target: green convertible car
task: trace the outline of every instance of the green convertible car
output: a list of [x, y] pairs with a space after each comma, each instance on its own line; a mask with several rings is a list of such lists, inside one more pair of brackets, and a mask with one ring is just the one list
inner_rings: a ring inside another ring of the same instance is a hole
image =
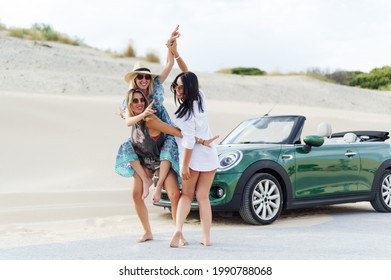
[[[244, 121], [238, 126], [217, 146], [220, 162], [220, 166], [215, 176], [210, 193], [210, 199], [213, 211], [238, 212], [244, 221], [251, 224], [270, 224], [280, 216], [282, 210], [363, 201], [369, 201], [375, 210], [381, 212], [391, 212], [391, 145], [386, 142], [389, 133], [384, 131], [350, 131], [331, 134], [331, 127], [326, 123], [319, 124], [317, 134], [301, 137], [306, 117], [298, 115], [283, 115], [281, 116], [265, 116]], [[161, 200], [154, 205], [170, 208], [170, 202], [163, 191]], [[193, 200], [192, 209], [197, 209], [197, 202]]]

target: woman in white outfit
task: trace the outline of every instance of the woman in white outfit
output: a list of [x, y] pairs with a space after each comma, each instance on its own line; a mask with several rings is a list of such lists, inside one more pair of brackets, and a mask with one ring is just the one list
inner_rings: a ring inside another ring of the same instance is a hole
[[183, 225], [191, 209], [191, 204], [195, 193], [198, 203], [202, 229], [202, 238], [201, 243], [206, 246], [210, 246], [210, 231], [212, 220], [212, 216], [211, 207], [209, 199], [209, 193], [218, 165], [218, 156], [216, 148], [212, 143], [210, 147], [202, 145], [196, 145], [196, 139], [209, 139], [213, 137], [208, 122], [208, 109], [203, 92], [199, 90], [197, 75], [191, 72], [183, 72], [176, 77], [171, 87], [175, 95], [175, 101], [178, 101], [180, 105], [172, 121], [182, 132], [183, 138], [176, 137], [179, 154], [180, 171], [182, 179], [182, 191], [177, 210], [176, 227], [174, 234], [170, 243], [170, 247], [176, 247], [188, 244], [183, 235], [182, 231]]

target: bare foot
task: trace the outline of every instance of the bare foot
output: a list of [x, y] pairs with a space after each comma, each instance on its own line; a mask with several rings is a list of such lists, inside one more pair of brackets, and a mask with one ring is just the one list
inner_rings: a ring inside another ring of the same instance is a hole
[[149, 189], [150, 187], [153, 183], [152, 179], [148, 178], [148, 181], [143, 181], [143, 189], [142, 200], [144, 200], [147, 196], [148, 198], [149, 193]]
[[182, 246], [190, 245], [189, 244], [189, 243], [183, 236], [183, 234], [180, 240]]
[[141, 238], [137, 240], [138, 243], [142, 243], [148, 241], [153, 240], [153, 236], [152, 233], [145, 233]]
[[211, 244], [209, 240], [208, 241], [204, 240], [200, 242], [202, 243], [201, 244], [205, 246], [211, 246]]
[[174, 248], [178, 248], [181, 244], [181, 240], [183, 239], [182, 233], [180, 231], [176, 231], [173, 236], [170, 242], [170, 247]]
[[156, 202], [160, 201], [161, 197], [161, 188], [157, 187], [154, 192], [152, 199], [154, 203], [158, 203]]

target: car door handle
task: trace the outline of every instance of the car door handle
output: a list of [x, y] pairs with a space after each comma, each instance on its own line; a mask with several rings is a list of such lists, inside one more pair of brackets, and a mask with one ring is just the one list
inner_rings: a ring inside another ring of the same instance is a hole
[[292, 155], [282, 155], [282, 160], [290, 160], [294, 157]]
[[350, 157], [356, 156], [358, 154], [356, 152], [348, 151], [345, 153], [345, 156]]

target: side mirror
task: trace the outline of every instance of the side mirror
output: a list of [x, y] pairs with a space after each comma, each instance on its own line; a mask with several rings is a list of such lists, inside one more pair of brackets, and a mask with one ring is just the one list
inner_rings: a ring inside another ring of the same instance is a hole
[[322, 146], [324, 142], [324, 138], [322, 136], [318, 135], [307, 135], [309, 136], [305, 136], [303, 140], [305, 144], [303, 147], [303, 151], [308, 153], [309, 152], [311, 151], [312, 147], [318, 147]]

